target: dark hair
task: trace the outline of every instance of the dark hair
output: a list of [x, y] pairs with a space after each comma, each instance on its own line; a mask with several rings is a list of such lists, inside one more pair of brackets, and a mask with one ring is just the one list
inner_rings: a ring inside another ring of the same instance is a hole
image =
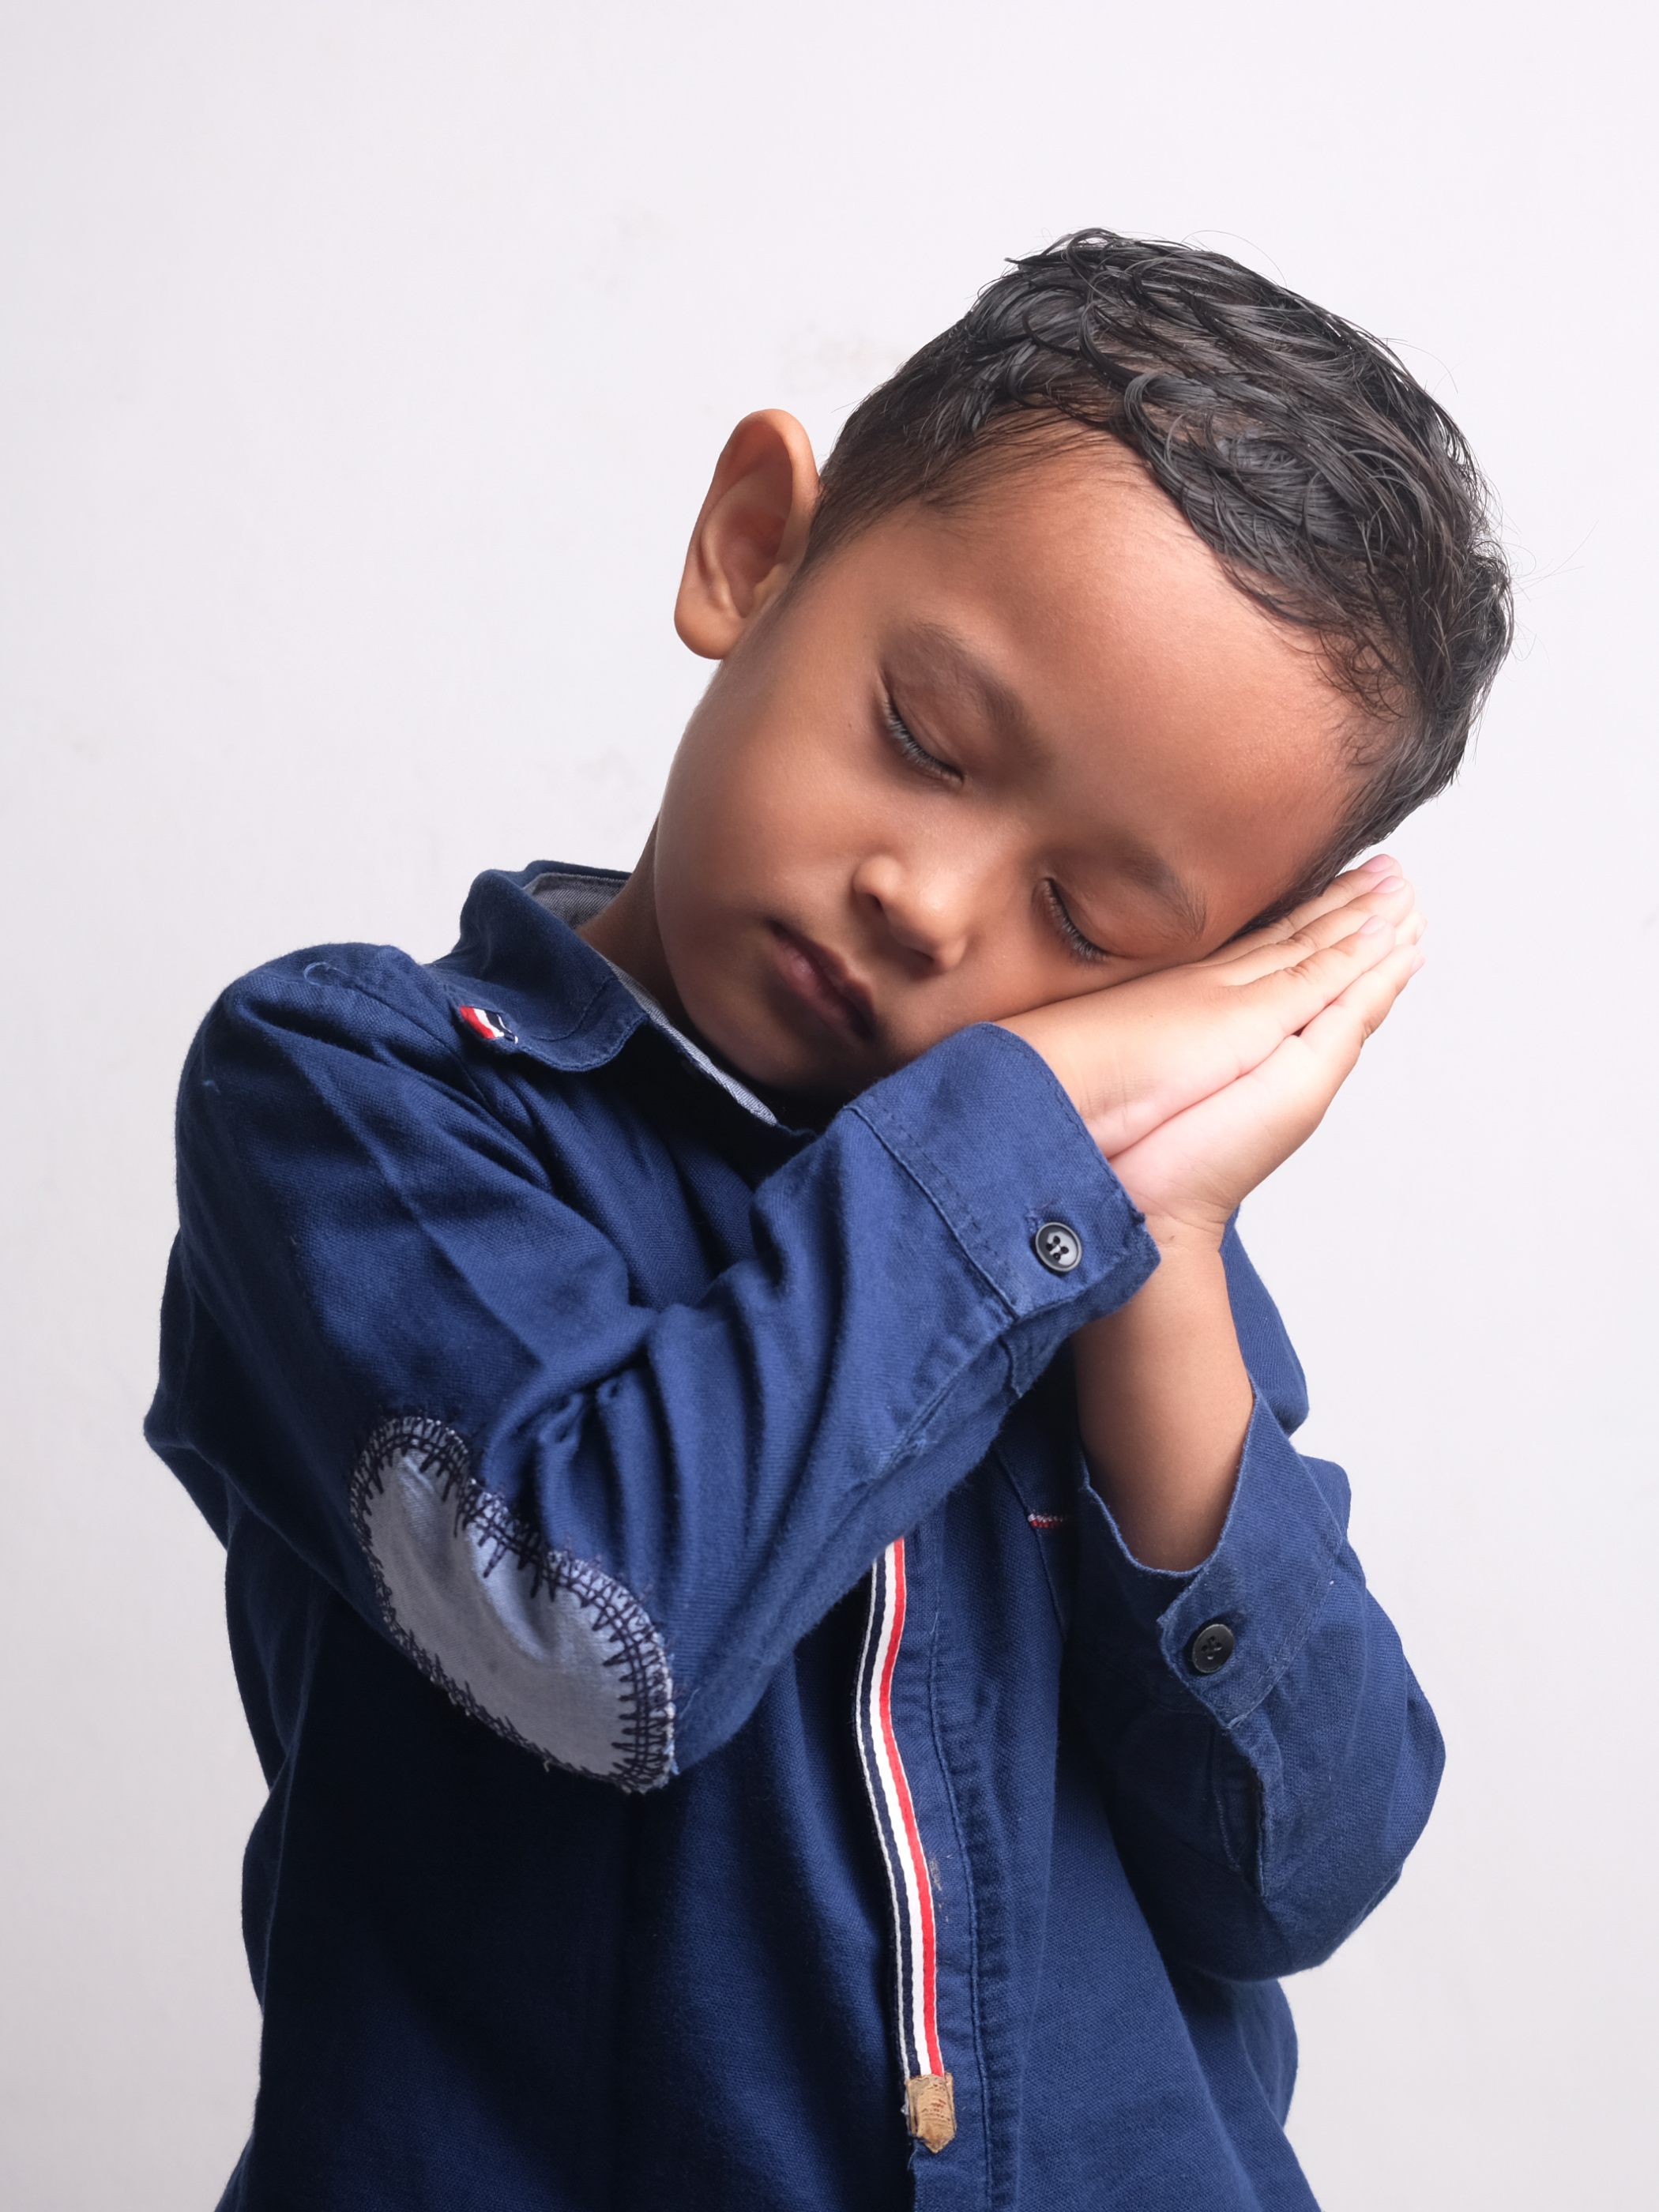
[[1336, 843], [1292, 896], [1304, 895], [1453, 780], [1475, 718], [1512, 639], [1509, 568], [1492, 533], [1489, 491], [1455, 424], [1381, 341], [1219, 253], [1091, 229], [1011, 264], [958, 322], [926, 346], [853, 411], [825, 466], [804, 571], [900, 504], [969, 497], [986, 471], [1018, 463], [1020, 432], [1109, 436], [1134, 453], [1243, 591], [1279, 617], [1316, 631], [1331, 674], [1365, 713], [1354, 757], [1365, 781]]

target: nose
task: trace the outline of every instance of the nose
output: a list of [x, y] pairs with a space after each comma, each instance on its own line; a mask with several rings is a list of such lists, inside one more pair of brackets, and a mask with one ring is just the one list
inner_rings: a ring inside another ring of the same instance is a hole
[[884, 852], [865, 860], [855, 872], [852, 886], [861, 905], [876, 915], [890, 939], [914, 960], [934, 972], [945, 972], [959, 965], [970, 944], [976, 900], [971, 870], [941, 855], [922, 862]]

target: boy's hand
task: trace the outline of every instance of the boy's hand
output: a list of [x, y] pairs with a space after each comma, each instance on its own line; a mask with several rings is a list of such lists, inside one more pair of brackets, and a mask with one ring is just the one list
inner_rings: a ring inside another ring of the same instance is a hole
[[1243, 1199], [1313, 1133], [1362, 1050], [1424, 958], [1417, 945], [1422, 920], [1414, 914], [1399, 928], [1395, 947], [1249, 1071], [1111, 1158], [1111, 1164], [1162, 1248], [1187, 1238], [1218, 1245], [1227, 1221]]
[[1241, 1199], [1311, 1133], [1373, 1031], [1422, 960], [1416, 944], [1424, 927], [1408, 886], [1389, 866], [1374, 864], [1345, 877], [1287, 918], [1190, 965], [1158, 972], [1005, 1021], [1047, 1060], [1161, 1244], [1194, 1238], [1213, 1245]]
[[1224, 1524], [1252, 1411], [1253, 1388], [1238, 1346], [1219, 1248], [1227, 1221], [1243, 1198], [1313, 1131], [1373, 1031], [1422, 960], [1416, 944], [1424, 927], [1407, 886], [1389, 866], [1375, 865], [1350, 874], [1285, 921], [1187, 968], [1164, 971], [1006, 1023], [1048, 1057], [1160, 1245], [1161, 1266], [1125, 1307], [1080, 1329], [1072, 1340], [1079, 1431], [1092, 1482], [1106, 1500], [1132, 1553], [1148, 1566], [1187, 1571], [1208, 1557]]

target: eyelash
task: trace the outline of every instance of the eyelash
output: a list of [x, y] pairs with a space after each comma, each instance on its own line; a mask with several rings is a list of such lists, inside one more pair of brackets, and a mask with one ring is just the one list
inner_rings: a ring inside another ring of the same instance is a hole
[[[962, 781], [961, 771], [927, 751], [916, 738], [890, 698], [884, 704], [884, 724], [896, 750], [910, 764], [935, 781], [956, 783]], [[1084, 961], [1096, 963], [1112, 956], [1083, 935], [1066, 910], [1058, 888], [1051, 879], [1046, 879], [1042, 889], [1053, 921], [1072, 955]]]
[[915, 738], [890, 698], [884, 705], [884, 720], [889, 735], [902, 757], [913, 766], [935, 780], [956, 783], [962, 781], [960, 770], [928, 752]]
[[1042, 888], [1045, 898], [1060, 933], [1074, 956], [1091, 963], [1111, 958], [1109, 952], [1083, 935], [1066, 910], [1058, 888], [1051, 879], [1045, 879]]

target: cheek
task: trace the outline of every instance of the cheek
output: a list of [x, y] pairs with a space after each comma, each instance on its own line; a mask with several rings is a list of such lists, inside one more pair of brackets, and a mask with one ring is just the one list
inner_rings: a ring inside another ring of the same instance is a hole
[[[664, 955], [685, 1009], [695, 1024], [741, 1066], [754, 1040], [745, 1033], [757, 1015], [752, 1001], [772, 957], [768, 926], [775, 920], [809, 920], [833, 871], [833, 847], [822, 806], [805, 797], [787, 743], [724, 743], [719, 750], [677, 761], [659, 820], [655, 876], [656, 915]], [[777, 1071], [756, 1067], [750, 1073], [772, 1080]]]
[[870, 808], [844, 760], [802, 720], [785, 722], [756, 732], [709, 759], [678, 762], [661, 810], [659, 886], [673, 905], [746, 908], [759, 901], [771, 911], [788, 912], [830, 872], [853, 866]]
[[889, 1030], [907, 1060], [964, 1027], [1011, 1018], [1066, 998], [1101, 988], [1109, 978], [1074, 965], [1047, 943], [1030, 918], [1029, 902], [1016, 901], [999, 921], [988, 927], [969, 960], [944, 975], [912, 981], [895, 993], [890, 1003]]

